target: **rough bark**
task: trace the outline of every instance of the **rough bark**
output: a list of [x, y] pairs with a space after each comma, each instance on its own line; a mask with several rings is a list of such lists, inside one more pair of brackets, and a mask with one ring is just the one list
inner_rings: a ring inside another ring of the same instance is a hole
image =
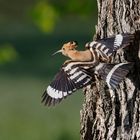
[[[131, 61], [135, 62], [134, 68], [125, 79], [119, 86], [115, 91], [109, 90], [104, 81], [96, 79], [96, 82], [89, 86], [85, 90], [85, 100], [83, 104], [83, 108], [80, 112], [81, 118], [81, 132], [80, 130], [82, 140], [112, 140], [110, 139], [117, 140], [140, 140], [140, 61], [138, 57], [139, 50], [140, 46], [140, 41], [136, 38], [133, 44], [128, 48], [124, 50], [117, 53], [115, 57], [115, 62], [122, 62]], [[123, 32], [124, 33], [128, 32], [133, 33], [138, 30], [140, 30], [140, 25], [139, 21], [140, 15], [140, 0], [97, 0], [98, 8], [98, 22], [96, 28], [96, 33], [95, 37], [98, 38], [108, 37], [108, 36]]]

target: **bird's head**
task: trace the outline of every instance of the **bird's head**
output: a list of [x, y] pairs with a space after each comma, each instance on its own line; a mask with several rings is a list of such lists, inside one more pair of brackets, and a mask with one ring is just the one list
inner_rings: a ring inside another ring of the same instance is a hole
[[76, 41], [71, 41], [69, 42], [64, 44], [61, 49], [54, 53], [53, 55], [58, 54], [56, 53], [61, 53], [66, 56], [68, 56], [69, 51], [74, 51], [75, 49], [78, 45]]

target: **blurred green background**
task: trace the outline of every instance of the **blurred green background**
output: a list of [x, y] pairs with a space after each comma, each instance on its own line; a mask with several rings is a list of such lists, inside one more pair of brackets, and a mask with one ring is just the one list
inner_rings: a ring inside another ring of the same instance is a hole
[[62, 44], [68, 41], [75, 40], [79, 42], [79, 49], [84, 49], [84, 44], [88, 41], [92, 40], [92, 36], [93, 36], [97, 19], [97, 3], [93, 0], [71, 0], [67, 1], [61, 0], [58, 1], [54, 0], [26, 0], [22, 1], [16, 0], [0, 0], [0, 113], [0, 140], [75, 140], [80, 139], [80, 111], [84, 97], [82, 93], [82, 90], [77, 92], [65, 100], [60, 104], [52, 108], [48, 108], [41, 104], [41, 95], [59, 69], [62, 64], [67, 58], [61, 55], [51, 56], [51, 54], [61, 48]]

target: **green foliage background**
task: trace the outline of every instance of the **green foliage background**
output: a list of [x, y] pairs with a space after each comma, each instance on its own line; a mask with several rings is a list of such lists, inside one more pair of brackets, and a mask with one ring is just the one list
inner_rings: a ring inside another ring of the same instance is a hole
[[60, 104], [53, 108], [48, 108], [41, 104], [41, 95], [59, 69], [62, 64], [67, 58], [63, 56], [59, 55], [52, 57], [51, 54], [57, 50], [66, 42], [72, 40], [77, 40], [79, 44], [79, 49], [84, 49], [84, 45], [86, 42], [91, 40], [94, 33], [94, 27], [96, 23], [97, 15], [97, 11], [96, 2], [92, 0], [76, 0], [78, 1], [71, 0], [67, 1], [61, 0], [58, 1], [54, 0], [26, 0], [22, 1], [14, 0], [0, 0], [0, 108], [1, 112], [0, 119], [0, 140], [73, 140], [80, 139], [79, 132], [80, 128], [79, 115], [83, 100], [82, 90], [75, 93]]

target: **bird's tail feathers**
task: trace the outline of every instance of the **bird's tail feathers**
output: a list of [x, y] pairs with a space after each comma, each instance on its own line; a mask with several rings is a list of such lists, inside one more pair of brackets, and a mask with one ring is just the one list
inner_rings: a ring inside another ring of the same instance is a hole
[[97, 72], [101, 77], [104, 81], [105, 80], [108, 86], [108, 87], [113, 89], [117, 88], [118, 84], [124, 79], [129, 72], [132, 67], [133, 67], [133, 63], [121, 63], [117, 64], [102, 64], [102, 68], [98, 69]]

